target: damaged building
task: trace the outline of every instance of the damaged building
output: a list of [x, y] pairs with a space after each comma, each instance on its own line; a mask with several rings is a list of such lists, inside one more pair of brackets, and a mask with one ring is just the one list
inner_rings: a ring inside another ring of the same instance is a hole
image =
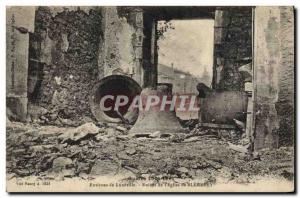
[[[211, 87], [193, 82], [200, 105], [197, 120], [178, 120], [172, 111], [165, 115], [171, 118], [159, 118], [163, 125], [184, 128], [190, 131], [215, 130], [220, 134], [237, 131], [250, 141], [247, 149], [253, 152], [268, 148], [292, 147], [294, 143], [294, 118], [295, 114], [294, 97], [294, 7], [148, 7], [53, 7], [42, 6], [38, 7], [7, 7], [7, 47], [6, 86], [7, 120], [44, 126], [71, 127], [78, 127], [87, 123], [129, 124], [129, 129], [142, 131], [150, 122], [152, 133], [163, 130], [152, 116], [165, 116], [161, 114], [150, 115], [151, 120], [141, 120], [141, 112], [129, 113], [126, 108], [116, 112], [103, 112], [99, 107], [100, 98], [107, 93], [130, 96], [142, 94], [146, 88], [171, 93], [168, 86], [164, 87], [159, 82], [157, 42], [158, 37], [157, 20], [178, 20], [209, 19], [214, 20], [213, 63]], [[121, 127], [119, 131], [128, 130]], [[135, 151], [128, 155], [134, 155]]]
[[[291, 144], [294, 128], [293, 112], [294, 108], [294, 95], [293, 18], [293, 10], [289, 8], [262, 8], [240, 7], [227, 8], [209, 7], [197, 8], [193, 7], [179, 8], [98, 7], [51, 7], [25, 8], [17, 7], [8, 9], [7, 24], [8, 31], [7, 38], [8, 51], [7, 56], [7, 105], [10, 118], [21, 121], [36, 119], [42, 114], [46, 123], [53, 124], [60, 124], [59, 118], [85, 122], [85, 120], [94, 119], [90, 105], [90, 90], [99, 81], [106, 76], [118, 74], [128, 76], [138, 83], [141, 87], [154, 86], [157, 76], [155, 50], [155, 38], [154, 34], [155, 22], [160, 19], [169, 19], [210, 18], [215, 19], [214, 60], [214, 71], [212, 89], [220, 91], [252, 92], [254, 96], [249, 98], [248, 103], [255, 103], [254, 110], [248, 109], [250, 115], [257, 123], [253, 122], [249, 129], [256, 131], [258, 147], [270, 147], [269, 142], [274, 146], [278, 146], [281, 137], [284, 144]], [[267, 9], [271, 12], [269, 20], [263, 15], [266, 24], [254, 23]], [[264, 50], [257, 44], [262, 42], [266, 43]], [[265, 27], [272, 33], [268, 34], [264, 31]], [[273, 30], [268, 27], [275, 28], [276, 32], [275, 37]], [[270, 52], [269, 47], [277, 47]], [[254, 117], [252, 112], [258, 112]], [[257, 30], [257, 34], [252, 33]]]

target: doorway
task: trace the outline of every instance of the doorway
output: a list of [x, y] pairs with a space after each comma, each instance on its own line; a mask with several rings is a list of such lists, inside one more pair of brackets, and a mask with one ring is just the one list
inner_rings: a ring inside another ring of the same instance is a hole
[[[173, 94], [186, 95], [198, 95], [198, 92], [196, 88], [198, 83], [204, 83], [206, 86], [211, 88], [213, 75], [213, 58], [214, 36], [214, 19], [191, 19], [189, 20], [171, 20], [169, 21], [161, 20], [157, 22], [157, 39], [158, 61], [157, 67], [158, 83], [171, 83], [173, 86]], [[198, 112], [176, 112], [177, 116], [184, 120], [191, 119], [198, 119]]]

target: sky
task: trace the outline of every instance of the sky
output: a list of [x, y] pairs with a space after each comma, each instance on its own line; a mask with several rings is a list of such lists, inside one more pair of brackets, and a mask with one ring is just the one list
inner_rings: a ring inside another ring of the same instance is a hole
[[158, 63], [163, 64], [169, 66], [173, 63], [175, 68], [182, 70], [187, 71], [197, 76], [201, 76], [203, 72], [205, 67], [210, 75], [212, 76], [213, 54], [214, 25], [214, 20], [200, 19], [202, 20], [171, 20], [172, 26], [176, 29], [170, 29], [164, 33], [164, 38], [158, 40], [158, 44], [159, 48], [158, 53]]

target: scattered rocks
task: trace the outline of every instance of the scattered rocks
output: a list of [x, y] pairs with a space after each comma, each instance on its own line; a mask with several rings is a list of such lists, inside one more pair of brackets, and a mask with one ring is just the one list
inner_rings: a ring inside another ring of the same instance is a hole
[[[136, 178], [142, 175], [147, 175], [158, 180], [169, 179], [181, 181], [188, 179], [195, 179], [204, 185], [210, 185], [216, 182], [216, 177], [228, 181], [238, 179], [240, 183], [252, 181], [248, 178], [242, 180], [239, 175], [244, 174], [247, 178], [247, 174], [252, 175], [275, 174], [286, 179], [293, 178], [292, 163], [293, 149], [288, 147], [275, 150], [263, 150], [258, 153], [245, 154], [232, 149], [226, 141], [206, 135], [188, 134], [178, 134], [172, 135], [163, 141], [160, 132], [154, 132], [152, 138], [139, 139], [123, 134], [124, 131], [117, 130], [117, 125], [95, 125], [89, 122], [78, 127], [65, 127], [30, 125], [19, 123], [11, 122], [7, 129], [7, 172], [15, 177], [24, 177], [32, 175], [62, 179], [66, 177], [80, 177], [84, 179], [91, 179], [96, 176], [126, 173], [127, 176]], [[241, 153], [244, 157], [239, 157]]]
[[95, 125], [92, 123], [87, 123], [85, 124], [80, 126], [72, 130], [68, 130], [68, 132], [64, 133], [58, 137], [61, 139], [62, 139], [62, 143], [69, 142], [78, 142], [82, 140], [86, 139], [92, 136], [94, 136], [99, 132], [99, 128]]
[[92, 168], [90, 174], [94, 176], [115, 175], [119, 167], [116, 164], [109, 160], [100, 160], [95, 163], [95, 164]]
[[118, 140], [125, 141], [130, 139], [130, 136], [126, 135], [120, 135], [115, 138]]
[[118, 153], [117, 152], [117, 157], [122, 160], [131, 160], [132, 158], [125, 153], [127, 152], [122, 151]]
[[18, 176], [22, 177], [29, 176], [33, 173], [28, 170], [24, 169], [16, 169], [15, 172]]
[[252, 159], [255, 160], [260, 160], [260, 154], [257, 152], [253, 152], [252, 155]]
[[281, 176], [282, 176], [288, 180], [291, 181], [294, 179], [294, 173], [292, 171], [288, 170], [283, 170], [281, 174]]
[[185, 167], [181, 167], [175, 170], [179, 171], [177, 172], [183, 173], [187, 173], [190, 171]]
[[75, 170], [72, 159], [65, 157], [59, 157], [53, 160], [52, 168], [48, 171], [50, 176], [52, 175], [57, 180], [63, 180], [65, 176], [66, 177], [71, 177], [75, 176]]
[[184, 141], [185, 137], [185, 135], [180, 133], [176, 134], [172, 134], [170, 138], [169, 137], [170, 142], [180, 143], [180, 142]]
[[228, 144], [230, 149], [234, 150], [235, 151], [243, 153], [247, 153], [250, 145], [249, 144], [245, 146], [241, 145], [235, 145], [229, 142]]
[[137, 151], [133, 148], [128, 148], [127, 150], [126, 148], [126, 153], [129, 155], [134, 155], [136, 152]]
[[249, 177], [247, 175], [243, 174], [243, 175], [238, 176], [236, 180], [237, 183], [240, 184], [246, 184], [250, 183]]
[[44, 117], [45, 119], [44, 115], [48, 112], [48, 110], [40, 106], [35, 105], [31, 104], [29, 104], [28, 111], [28, 115], [30, 116], [32, 120], [36, 120], [40, 118], [40, 117]]
[[83, 134], [81, 133], [88, 134], [97, 134], [99, 131], [99, 129], [95, 124], [91, 123], [87, 123], [85, 124], [84, 124], [76, 128], [75, 131], [76, 134]]
[[128, 130], [126, 128], [121, 126], [117, 126], [116, 129], [117, 130], [123, 132], [124, 132]]
[[161, 132], [159, 131], [157, 131], [149, 135], [150, 138], [159, 138], [161, 136]]
[[59, 157], [53, 160], [52, 170], [55, 172], [58, 172], [62, 170], [67, 168], [68, 166], [72, 165], [72, 159], [65, 157]]
[[201, 140], [201, 137], [195, 136], [194, 137], [190, 137], [186, 139], [185, 138], [183, 142], [195, 142]]

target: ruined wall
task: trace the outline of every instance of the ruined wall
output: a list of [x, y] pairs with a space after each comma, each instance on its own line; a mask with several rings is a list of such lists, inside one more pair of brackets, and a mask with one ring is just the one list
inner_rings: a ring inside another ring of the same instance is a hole
[[280, 7], [280, 49], [281, 55], [279, 71], [279, 85], [278, 100], [276, 104], [276, 108], [279, 119], [279, 146], [293, 145], [294, 138], [294, 118], [295, 114], [294, 109], [294, 96], [295, 92], [294, 87], [295, 82], [294, 79], [295, 74], [294, 53], [294, 12], [293, 7]]
[[291, 144], [293, 139], [294, 121], [293, 122], [294, 112], [294, 58], [294, 15], [292, 7], [255, 7], [255, 32], [254, 55], [254, 81], [255, 111], [255, 149], [268, 148], [277, 148], [278, 146]]
[[43, 119], [48, 123], [60, 124], [65, 119], [76, 121], [92, 117], [89, 102], [90, 92], [95, 84], [104, 77], [115, 74], [130, 76], [142, 86], [142, 52], [143, 30], [143, 13], [139, 8], [121, 7], [39, 7], [36, 12], [35, 25], [36, 23], [35, 33], [31, 36], [30, 45], [30, 62], [28, 82], [29, 88], [28, 90], [31, 104], [29, 108], [32, 111], [36, 106], [43, 107], [44, 114]]
[[101, 11], [96, 8], [90, 7], [40, 7], [36, 10], [35, 29], [34, 36], [31, 38], [30, 57], [31, 58], [29, 72], [34, 73], [33, 71], [39, 71], [38, 80], [29, 80], [29, 84], [32, 83], [36, 84], [29, 86], [32, 87], [31, 102], [48, 110], [43, 119], [48, 122], [60, 123], [65, 119], [77, 120], [87, 116], [91, 116], [88, 97], [92, 86], [97, 81], [98, 75], [98, 55], [99, 45], [102, 41], [101, 21]]
[[[34, 26], [35, 8], [29, 6], [27, 7], [7, 7], [6, 18], [6, 92], [7, 114], [8, 118], [13, 120], [22, 121], [26, 121], [27, 111], [27, 83], [28, 63], [29, 33], [34, 31]], [[24, 17], [24, 12], [26, 14]]]
[[251, 62], [252, 52], [252, 7], [223, 7], [221, 8], [217, 8], [215, 14], [215, 22], [214, 55], [214, 69], [213, 88], [221, 90], [225, 90], [236, 91], [244, 90], [244, 78], [238, 70], [241, 66], [247, 63]]
[[103, 76], [108, 76], [114, 74], [120, 74], [129, 76], [136, 80], [141, 86], [142, 82], [141, 76], [142, 60], [142, 51], [143, 29], [143, 15], [142, 10], [137, 8], [123, 7], [102, 7], [103, 15], [103, 21], [104, 41], [100, 48], [99, 57], [99, 69], [103, 71]]

